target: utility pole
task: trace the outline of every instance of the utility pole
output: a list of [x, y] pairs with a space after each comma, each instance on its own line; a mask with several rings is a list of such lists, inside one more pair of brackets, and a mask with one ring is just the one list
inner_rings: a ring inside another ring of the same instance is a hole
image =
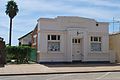
[[114, 16], [113, 18], [113, 34], [114, 32]]
[[120, 32], [120, 20], [119, 22], [119, 34]]

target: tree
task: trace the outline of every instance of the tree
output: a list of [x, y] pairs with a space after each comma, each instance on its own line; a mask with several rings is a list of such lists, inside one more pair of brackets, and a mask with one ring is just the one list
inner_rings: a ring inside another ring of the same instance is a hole
[[5, 10], [6, 15], [8, 15], [10, 19], [10, 25], [9, 38], [9, 46], [11, 46], [11, 42], [12, 30], [12, 19], [17, 15], [18, 11], [19, 11], [18, 6], [14, 0], [10, 0], [9, 2], [8, 0], [6, 7], [6, 12]]

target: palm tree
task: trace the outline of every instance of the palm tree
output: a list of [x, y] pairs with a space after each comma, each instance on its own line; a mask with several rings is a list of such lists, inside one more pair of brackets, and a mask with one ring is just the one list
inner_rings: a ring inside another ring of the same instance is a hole
[[8, 0], [6, 7], [6, 12], [5, 10], [6, 15], [8, 15], [10, 19], [10, 25], [9, 38], [9, 46], [11, 46], [11, 42], [12, 30], [12, 19], [17, 15], [18, 11], [19, 11], [18, 6], [15, 1], [14, 3], [14, 0], [10, 0], [9, 2]]

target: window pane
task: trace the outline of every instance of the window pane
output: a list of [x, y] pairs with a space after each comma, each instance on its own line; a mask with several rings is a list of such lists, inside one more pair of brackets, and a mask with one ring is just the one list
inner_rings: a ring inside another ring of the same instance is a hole
[[36, 38], [33, 38], [33, 43], [36, 43]]
[[101, 42], [101, 37], [99, 37], [99, 42]]
[[93, 41], [93, 37], [91, 37], [91, 41]]
[[77, 43], [77, 39], [75, 39], [75, 43]]
[[51, 35], [51, 40], [56, 40], [56, 35]]
[[74, 43], [74, 39], [72, 39], [72, 43]]
[[91, 51], [101, 51], [101, 43], [91, 43]]
[[60, 35], [58, 35], [58, 40], [60, 40]]
[[78, 43], [80, 43], [80, 39], [78, 39]]
[[98, 37], [94, 37], [94, 41], [98, 41]]
[[50, 35], [48, 35], [48, 40], [50, 40]]
[[48, 42], [48, 51], [60, 51], [60, 42]]

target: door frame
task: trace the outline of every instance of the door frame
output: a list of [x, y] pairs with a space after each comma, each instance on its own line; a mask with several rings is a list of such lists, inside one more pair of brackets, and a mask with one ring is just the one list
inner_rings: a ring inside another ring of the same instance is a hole
[[[82, 59], [82, 38], [78, 37], [73, 37], [72, 40], [71, 44], [72, 42], [72, 61], [81, 61]], [[80, 45], [81, 50], [79, 54], [78, 54], [80, 58], [78, 60], [76, 56], [76, 60], [75, 57], [77, 54], [78, 53], [73, 53], [73, 49], [74, 45]], [[77, 39], [77, 42], [74, 41]], [[80, 40], [80, 41], [79, 42], [79, 40]], [[76, 54], [76, 55], [75, 56], [75, 54]]]

